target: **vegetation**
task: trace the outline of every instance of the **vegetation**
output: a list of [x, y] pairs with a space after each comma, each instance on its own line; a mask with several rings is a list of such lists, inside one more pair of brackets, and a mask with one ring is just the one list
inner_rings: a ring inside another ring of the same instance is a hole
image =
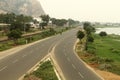
[[102, 32], [99, 33], [99, 34], [101, 37], [106, 36], [107, 36], [107, 33], [102, 31]]
[[85, 35], [83, 31], [79, 30], [77, 33], [77, 38], [79, 38], [80, 42], [82, 38], [83, 39]]
[[88, 47], [88, 45], [87, 47], [88, 42], [93, 42], [94, 40], [93, 36], [92, 38], [92, 33], [95, 32], [95, 28], [90, 24], [92, 23], [86, 22], [83, 24], [84, 31], [85, 29], [86, 36], [85, 45], [84, 43], [85, 49], [86, 51]]
[[42, 18], [42, 23], [41, 21], [40, 26], [43, 28], [41, 29], [46, 29], [44, 27], [48, 25], [50, 19], [49, 15], [43, 15], [39, 16]]
[[[12, 38], [12, 40], [6, 41], [6, 42], [0, 44], [0, 51], [6, 50], [6, 49], [9, 49], [15, 46], [15, 45], [17, 43], [17, 45], [23, 45], [23, 44], [26, 44], [26, 40], [27, 40], [27, 43], [31, 43], [31, 42], [37, 41], [37, 40], [43, 39], [43, 38], [46, 38], [46, 37], [52, 36], [52, 35], [58, 34], [65, 31], [71, 28], [62, 28], [62, 27], [61, 28], [55, 28], [55, 29], [52, 28], [45, 30], [40, 33], [39, 33], [35, 35], [32, 35], [30, 37], [23, 37], [21, 38], [17, 36], [17, 42], [14, 42], [12, 41], [13, 40], [13, 34], [15, 36], [20, 34], [18, 34], [19, 31], [17, 33], [16, 30], [14, 30], [15, 32], [13, 32], [12, 34], [11, 33], [9, 34], [10, 38]], [[11, 34], [12, 36], [10, 36]], [[16, 37], [15, 37], [16, 38]]]
[[58, 80], [58, 79], [54, 71], [53, 66], [50, 61], [45, 61], [47, 62], [41, 63], [41, 64], [37, 70], [33, 72], [29, 75], [26, 75], [24, 80], [32, 80], [28, 78], [32, 75], [33, 75], [39, 79], [46, 80]]
[[22, 33], [21, 32], [19, 29], [17, 30], [13, 30], [11, 31], [7, 34], [9, 39], [10, 39], [14, 40], [15, 44], [17, 44], [17, 40], [20, 38], [21, 38]]
[[23, 22], [24, 23], [29, 22], [33, 20], [32, 17], [28, 16], [20, 15], [16, 15], [13, 13], [9, 13], [5, 14], [0, 14], [0, 23], [3, 23], [10, 24], [17, 21], [18, 22]]
[[94, 39], [92, 35], [89, 35], [88, 38], [88, 42], [94, 42]]
[[[69, 25], [66, 28], [65, 24], [69, 21], [65, 19], [57, 19], [53, 20], [51, 19], [53, 25], [57, 25], [53, 28], [51, 26], [51, 28], [47, 26], [49, 26], [48, 24], [50, 20], [50, 19], [49, 15], [45, 15], [39, 16], [42, 18], [42, 22], [37, 26], [42, 26], [42, 30], [43, 29], [45, 30], [40, 31], [42, 32], [38, 34], [38, 32], [36, 35], [32, 35], [27, 37], [23, 37], [24, 33], [26, 35], [27, 33], [31, 31], [30, 24], [30, 22], [33, 22], [38, 24], [39, 23], [35, 20], [33, 20], [33, 18], [29, 16], [21, 15], [17, 15], [13, 13], [9, 13], [5, 14], [0, 14], [0, 23], [4, 23], [5, 24], [5, 28], [4, 26], [1, 27], [0, 25], [0, 38], [6, 39], [8, 36], [9, 41], [5, 41], [5, 42], [0, 44], [0, 51], [2, 51], [13, 47], [17, 44], [18, 45], [29, 43], [34, 41], [48, 37], [56, 34], [61, 33], [64, 31], [68, 30], [70, 28], [68, 27]], [[80, 23], [77, 21], [75, 21], [71, 19], [69, 20], [71, 25], [74, 25], [75, 23], [78, 24]], [[59, 25], [59, 26], [63, 26], [61, 27], [55, 27]], [[36, 30], [39, 32], [39, 29]], [[43, 28], [45, 28], [45, 27], [46, 25], [46, 29]], [[34, 31], [33, 28], [32, 30]]]
[[[119, 58], [120, 54], [119, 55], [120, 51], [120, 46], [119, 48], [120, 40], [119, 42], [120, 36], [113, 35], [109, 35], [105, 37], [104, 38], [97, 34], [93, 34], [94, 40], [94, 42], [92, 43], [88, 42], [87, 47], [88, 47], [87, 51], [83, 52], [85, 51], [80, 52], [82, 51], [79, 51], [81, 47], [79, 47], [77, 46], [78, 51], [77, 51], [79, 56], [85, 61], [92, 66], [100, 69], [103, 70], [109, 71], [120, 75], [120, 64], [119, 60], [120, 62], [120, 56]], [[82, 44], [78, 43], [79, 46]]]
[[[84, 37], [82, 41], [83, 41], [81, 45], [81, 42], [78, 43], [76, 47], [76, 50], [79, 56], [86, 62], [91, 66], [96, 68], [100, 68], [98, 69], [109, 71], [120, 75], [120, 61], [119, 63], [120, 59], [120, 46], [119, 48], [120, 40], [120, 36], [116, 35], [107, 35], [107, 33], [106, 32], [102, 32], [99, 34], [95, 34], [93, 33], [94, 31], [95, 30], [90, 27], [90, 23], [84, 23], [84, 28], [86, 32], [86, 37]], [[105, 37], [102, 36], [107, 36]], [[87, 50], [86, 48], [87, 45]]]

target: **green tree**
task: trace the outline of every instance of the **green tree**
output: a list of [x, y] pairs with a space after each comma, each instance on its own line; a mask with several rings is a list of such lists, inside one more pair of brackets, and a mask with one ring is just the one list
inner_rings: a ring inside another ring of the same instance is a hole
[[77, 33], [77, 38], [79, 38], [80, 42], [84, 37], [85, 36], [84, 32], [79, 30]]
[[50, 18], [49, 15], [42, 15], [40, 16], [42, 20], [42, 23], [41, 21], [40, 25], [42, 28], [43, 30], [45, 25], [46, 26], [47, 26], [49, 22]]
[[50, 20], [53, 22], [51, 23], [57, 26], [64, 26], [68, 21], [65, 19], [61, 19], [51, 18]]
[[94, 38], [93, 38], [91, 33], [94, 32], [95, 32], [95, 28], [90, 24], [92, 23], [86, 22], [83, 24], [83, 27], [86, 33], [86, 37], [85, 50], [87, 50], [87, 46], [88, 42], [93, 42], [94, 40]]
[[23, 31], [24, 30], [23, 27], [24, 29], [24, 24], [19, 21], [18, 21], [11, 23], [10, 27], [10, 31], [19, 29], [19, 30]]
[[21, 39], [22, 32], [18, 29], [19, 30], [14, 30], [10, 31], [7, 35], [9, 39], [13, 40], [16, 45], [17, 43], [17, 41], [20, 37]]
[[94, 42], [94, 39], [92, 35], [89, 35], [88, 38], [88, 42]]
[[95, 28], [90, 24], [92, 23], [86, 22], [83, 24], [84, 31], [85, 30], [87, 35], [89, 35], [93, 32], [95, 32]]
[[102, 37], [105, 36], [107, 36], [107, 33], [103, 31], [98, 34]]

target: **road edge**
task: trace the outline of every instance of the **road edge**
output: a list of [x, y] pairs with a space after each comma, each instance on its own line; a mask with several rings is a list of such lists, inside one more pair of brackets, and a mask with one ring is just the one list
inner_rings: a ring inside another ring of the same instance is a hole
[[78, 55], [76, 51], [76, 46], [79, 40], [78, 38], [74, 43], [73, 49], [74, 53], [79, 60], [85, 65], [87, 66], [85, 67], [87, 67], [94, 73], [103, 80], [106, 80], [101, 76], [91, 67], [81, 59]]

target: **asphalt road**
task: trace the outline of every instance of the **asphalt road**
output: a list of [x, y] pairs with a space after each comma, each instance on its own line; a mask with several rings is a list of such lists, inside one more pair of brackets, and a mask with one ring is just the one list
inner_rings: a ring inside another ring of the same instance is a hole
[[102, 79], [87, 67], [75, 54], [73, 47], [75, 43], [76, 39], [76, 34], [77, 30], [72, 30], [69, 34], [69, 36], [65, 38], [60, 42], [58, 43], [55, 49], [54, 54], [57, 62], [61, 69], [66, 80], [102, 80]]
[[57, 43], [59, 43], [55, 49], [55, 53], [56, 59], [60, 67], [61, 68], [66, 79], [67, 80], [102, 80], [98, 77], [82, 63], [75, 55], [73, 51], [73, 46], [76, 39], [75, 36], [77, 30], [75, 29], [74, 29], [63, 33], [61, 34], [63, 35], [59, 35], [52, 37], [51, 38], [35, 44], [24, 49], [14, 54], [4, 58], [0, 60], [0, 80], [16, 80], [24, 74], [31, 68], [39, 61], [45, 57], [52, 49]]
[[63, 37], [60, 35], [56, 35], [58, 36], [55, 36], [51, 38], [46, 40], [39, 43], [37, 43], [22, 50], [14, 54], [4, 58], [0, 60], [0, 80], [18, 80], [18, 78], [22, 76], [24, 74], [31, 68], [39, 61], [45, 57], [48, 53], [51, 47], [51, 45], [55, 44], [55, 42], [59, 40], [59, 39]]

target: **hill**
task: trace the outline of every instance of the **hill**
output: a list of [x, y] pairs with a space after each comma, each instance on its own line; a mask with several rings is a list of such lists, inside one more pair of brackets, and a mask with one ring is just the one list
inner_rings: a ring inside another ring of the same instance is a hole
[[45, 13], [39, 1], [37, 0], [0, 0], [0, 13], [9, 13], [7, 12], [11, 13], [12, 12], [16, 14], [22, 14], [30, 16], [37, 17], [43, 14], [45, 14]]

